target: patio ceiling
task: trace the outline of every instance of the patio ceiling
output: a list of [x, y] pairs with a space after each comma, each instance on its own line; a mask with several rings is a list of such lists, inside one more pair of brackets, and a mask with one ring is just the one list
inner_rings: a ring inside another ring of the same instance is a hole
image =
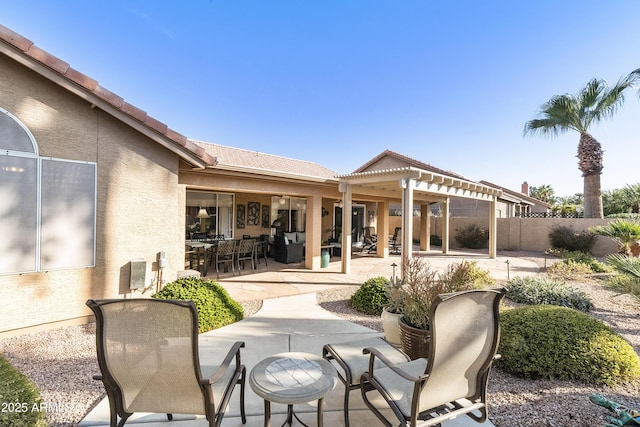
[[353, 194], [394, 198], [401, 199], [403, 189], [408, 181], [412, 180], [414, 184], [413, 196], [415, 201], [437, 202], [452, 197], [468, 198], [487, 201], [492, 201], [503, 194], [502, 190], [474, 182], [436, 173], [413, 167], [403, 167], [390, 169], [361, 172], [338, 176], [339, 184], [351, 186]]

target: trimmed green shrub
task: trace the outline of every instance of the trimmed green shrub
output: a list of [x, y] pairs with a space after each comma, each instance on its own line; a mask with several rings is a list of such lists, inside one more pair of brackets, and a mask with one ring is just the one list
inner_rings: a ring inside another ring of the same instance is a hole
[[179, 279], [166, 285], [162, 290], [151, 297], [161, 299], [192, 300], [197, 308], [200, 333], [219, 328], [236, 322], [244, 318], [244, 311], [241, 305], [230, 297], [226, 290], [214, 281], [197, 278], [188, 277]]
[[390, 280], [381, 276], [369, 279], [361, 285], [357, 291], [352, 296], [350, 300], [351, 307], [358, 311], [366, 314], [379, 315], [382, 313], [383, 307], [388, 302], [387, 293], [387, 287], [390, 286]]
[[487, 229], [481, 228], [474, 224], [472, 224], [465, 228], [458, 229], [455, 238], [456, 241], [461, 247], [473, 249], [480, 249], [488, 247], [489, 236], [489, 232]]
[[525, 277], [517, 276], [510, 280], [507, 286], [508, 290], [506, 297], [515, 302], [530, 305], [538, 305], [542, 304], [562, 306], [576, 309], [580, 311], [587, 312], [593, 308], [593, 304], [588, 295], [584, 292], [559, 281], [538, 277]]
[[552, 248], [561, 249], [565, 249], [569, 251], [579, 251], [589, 253], [595, 242], [596, 235], [588, 231], [576, 232], [572, 227], [562, 226], [557, 226], [552, 228], [549, 234], [549, 238], [551, 242]]
[[432, 234], [430, 237], [430, 245], [435, 246], [442, 246], [442, 239], [440, 236], [434, 235]]
[[547, 268], [547, 274], [550, 276], [567, 280], [575, 280], [593, 273], [593, 270], [588, 265], [570, 260], [566, 259], [561, 262], [556, 262]]
[[526, 378], [554, 378], [566, 380], [576, 380], [591, 384], [611, 386], [615, 384], [640, 378], [640, 360], [631, 345], [602, 322], [576, 310], [564, 307], [538, 305], [506, 310], [501, 313], [501, 338], [498, 351], [502, 357], [498, 362], [498, 366], [512, 374]]
[[29, 426], [30, 427], [47, 427], [45, 411], [39, 410], [41, 401], [40, 393], [27, 377], [18, 371], [0, 354], [0, 400], [4, 405], [0, 411], [0, 425], [7, 427]]

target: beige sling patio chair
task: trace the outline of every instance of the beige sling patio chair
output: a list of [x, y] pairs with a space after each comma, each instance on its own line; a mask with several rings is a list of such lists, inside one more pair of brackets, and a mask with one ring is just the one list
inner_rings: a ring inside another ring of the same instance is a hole
[[[403, 363], [409, 361], [409, 357], [393, 346], [381, 337], [376, 337], [361, 340], [330, 344], [323, 345], [322, 354], [323, 358], [331, 362], [336, 369], [339, 378], [345, 387], [344, 402], [343, 406], [344, 414], [345, 427], [349, 427], [349, 409], [350, 391], [361, 388], [361, 376], [368, 368], [369, 356], [363, 354], [363, 348], [375, 348], [395, 363]], [[376, 361], [380, 366], [384, 366], [380, 360]], [[369, 386], [364, 383], [364, 387]]]
[[[487, 419], [486, 389], [488, 377], [493, 361], [498, 357], [496, 353], [499, 341], [499, 304], [507, 290], [475, 290], [439, 295], [431, 307], [430, 318], [431, 337], [429, 344], [429, 358], [398, 364], [391, 361], [375, 348], [368, 348], [363, 351], [370, 354], [368, 371], [362, 375], [361, 382], [371, 384], [370, 388], [361, 388], [364, 401], [385, 426], [397, 425], [388, 420], [369, 398], [369, 392], [382, 396], [400, 422], [400, 426], [432, 426], [465, 414], [475, 421], [481, 423]], [[377, 360], [381, 361], [387, 366], [379, 367]]]
[[210, 427], [220, 426], [235, 385], [240, 385], [240, 408], [242, 423], [246, 422], [244, 404], [246, 367], [241, 364], [240, 348], [245, 346], [243, 342], [235, 342], [219, 365], [211, 366], [201, 366], [199, 361], [197, 312], [193, 301], [182, 301], [147, 299], [112, 299], [108, 300], [88, 300], [86, 304], [92, 309], [96, 318], [96, 338], [97, 356], [101, 374], [93, 378], [101, 379], [105, 387], [110, 407], [110, 427], [123, 426], [133, 413], [165, 413], [171, 421], [173, 414], [192, 414], [205, 415]]

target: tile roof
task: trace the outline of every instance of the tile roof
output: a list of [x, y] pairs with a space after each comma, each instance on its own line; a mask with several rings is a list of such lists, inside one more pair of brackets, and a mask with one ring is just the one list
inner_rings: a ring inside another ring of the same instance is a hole
[[326, 180], [336, 179], [338, 173], [316, 163], [308, 161], [301, 160], [232, 147], [190, 139], [190, 141], [204, 148], [206, 152], [215, 157], [217, 161], [217, 167], [221, 168], [246, 169], [246, 170], [260, 173], [269, 172], [283, 173], [304, 178], [310, 178]]
[[406, 165], [447, 176], [469, 181], [473, 181], [457, 173], [451, 171], [447, 171], [404, 155], [398, 153], [391, 150], [387, 149], [354, 171], [353, 173], [358, 173], [364, 171], [379, 160], [387, 156], [395, 158], [405, 163]]
[[185, 151], [191, 156], [196, 158], [207, 165], [213, 165], [215, 158], [203, 150], [200, 146], [189, 141], [187, 137], [169, 128], [166, 124], [155, 119], [142, 110], [128, 103], [121, 97], [99, 85], [97, 81], [72, 68], [69, 64], [39, 48], [31, 41], [0, 24], [0, 40], [24, 57], [52, 71], [97, 101], [103, 101], [107, 106], [105, 111], [110, 108], [134, 119], [141, 125], [167, 139], [169, 143], [175, 144], [177, 149]]
[[481, 180], [480, 183], [497, 188], [503, 190], [503, 192], [524, 200], [534, 204], [540, 205], [549, 208], [553, 206], [548, 203], [538, 199], [529, 196], [523, 193], [512, 190], [484, 180]]

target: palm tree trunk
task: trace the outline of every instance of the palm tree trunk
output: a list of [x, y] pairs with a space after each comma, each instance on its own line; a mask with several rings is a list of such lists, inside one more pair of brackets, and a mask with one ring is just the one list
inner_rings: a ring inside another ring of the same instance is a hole
[[603, 167], [603, 152], [600, 143], [587, 132], [581, 133], [577, 156], [579, 160], [578, 164], [579, 168], [582, 172], [584, 187], [584, 218], [603, 218], [603, 212], [600, 177]]
[[600, 174], [585, 175], [583, 179], [584, 189], [584, 218], [603, 218], [603, 207], [601, 193], [601, 189]]

